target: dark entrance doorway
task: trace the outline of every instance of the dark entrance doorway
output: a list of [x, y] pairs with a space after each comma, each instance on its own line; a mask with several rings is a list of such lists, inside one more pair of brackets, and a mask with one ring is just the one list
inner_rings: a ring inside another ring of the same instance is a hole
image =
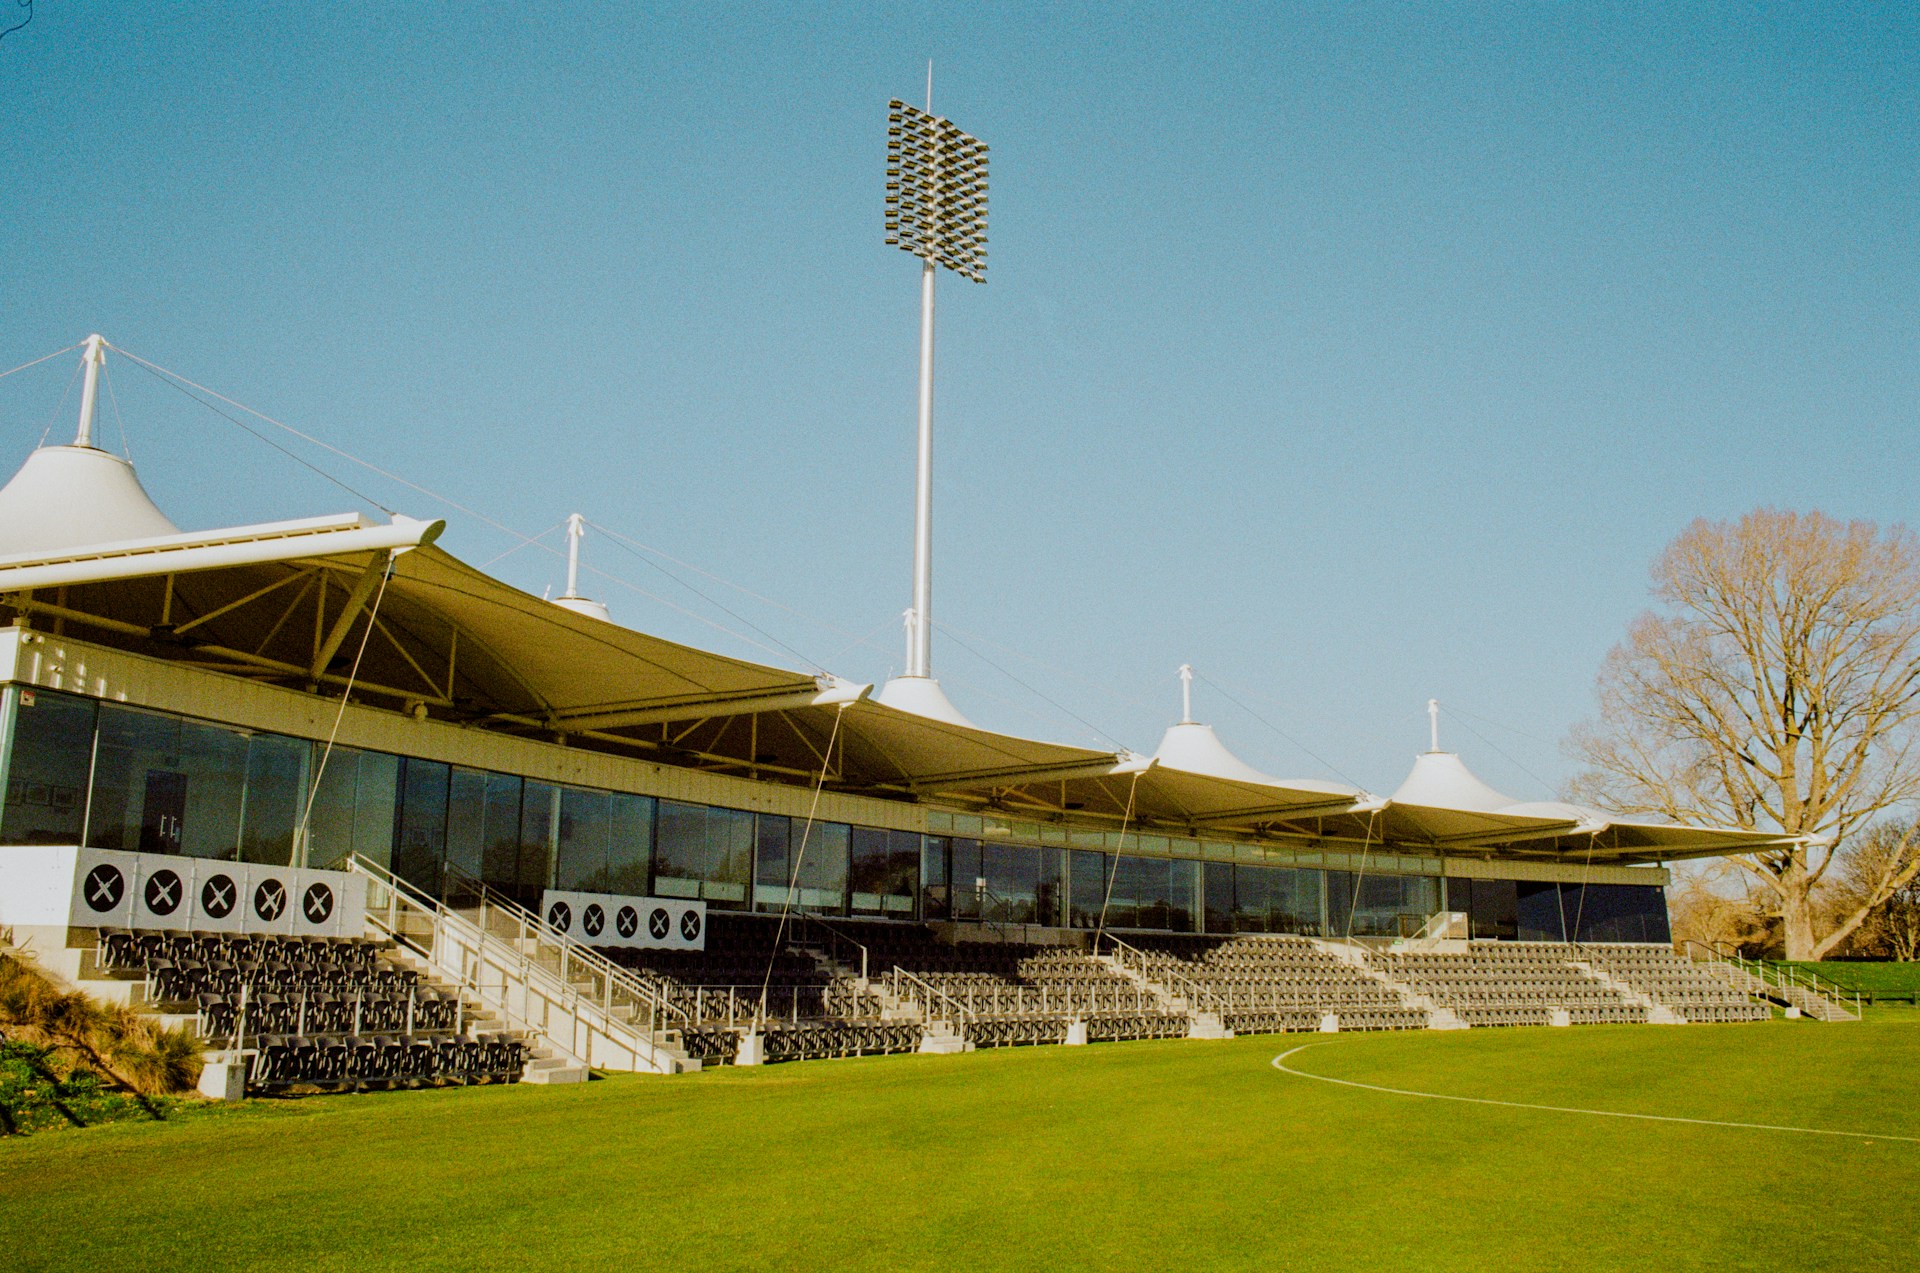
[[175, 855], [181, 853], [183, 821], [186, 810], [187, 774], [163, 770], [148, 770], [146, 778], [140, 837], [140, 851]]

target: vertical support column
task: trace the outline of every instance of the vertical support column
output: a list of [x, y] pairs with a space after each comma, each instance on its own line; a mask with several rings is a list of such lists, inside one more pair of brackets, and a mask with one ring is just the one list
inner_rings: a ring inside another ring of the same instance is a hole
[[104, 364], [104, 339], [97, 332], [87, 338], [83, 359], [85, 370], [79, 420], [74, 446], [79, 447], [93, 447], [92, 432], [96, 403], [99, 372]]
[[921, 331], [918, 399], [918, 449], [916, 477], [913, 606], [906, 675], [918, 677], [930, 676], [932, 493], [932, 421], [934, 333], [935, 262], [928, 258], [923, 264], [921, 306]]

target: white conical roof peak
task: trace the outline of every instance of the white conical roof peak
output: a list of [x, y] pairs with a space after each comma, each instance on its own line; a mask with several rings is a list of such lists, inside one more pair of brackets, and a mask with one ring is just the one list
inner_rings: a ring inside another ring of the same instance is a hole
[[179, 534], [179, 528], [154, 504], [128, 460], [92, 446], [45, 446], [34, 451], [0, 493], [0, 557]]
[[979, 728], [960, 713], [947, 697], [935, 678], [903, 675], [890, 678], [875, 697], [875, 701], [893, 709], [971, 729]]
[[1188, 772], [1239, 781], [1275, 784], [1277, 780], [1247, 764], [1229, 750], [1219, 738], [1211, 725], [1189, 721], [1183, 721], [1168, 728], [1153, 756], [1163, 766]]
[[1515, 801], [1484, 783], [1467, 768], [1456, 753], [1429, 751], [1416, 757], [1412, 771], [1390, 798], [1397, 803], [1486, 812], [1495, 812], [1515, 805]]

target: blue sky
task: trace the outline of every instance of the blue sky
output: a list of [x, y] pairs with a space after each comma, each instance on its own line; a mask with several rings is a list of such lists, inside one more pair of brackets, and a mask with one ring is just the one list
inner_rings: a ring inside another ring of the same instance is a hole
[[[920, 96], [933, 57], [936, 109], [992, 145], [991, 268], [984, 288], [947, 275], [940, 287], [934, 668], [965, 712], [992, 728], [1150, 750], [1177, 712], [1176, 665], [1199, 668], [1198, 709], [1252, 764], [1391, 790], [1425, 740], [1427, 697], [1448, 708], [1445, 739], [1496, 786], [1542, 797], [1569, 774], [1559, 741], [1589, 711], [1598, 663], [1646, 601], [1648, 563], [1690, 521], [1774, 505], [1911, 524], [1920, 370], [1920, 19], [1910, 6], [923, 6], [109, 4], [38, 0], [32, 24], [0, 41], [8, 125], [0, 142], [0, 371], [100, 330], [112, 341], [530, 535], [574, 512], [797, 612], [593, 538], [591, 586], [625, 623], [745, 656], [879, 680], [901, 664], [898, 613], [908, 602], [917, 263], [880, 242], [886, 99]], [[186, 527], [343, 510], [356, 500], [120, 360], [102, 438], [125, 437], [155, 498]], [[13, 457], [72, 430], [71, 358], [0, 380], [0, 439]], [[478, 564], [518, 541], [420, 494], [281, 437], [380, 504], [450, 520], [445, 547]], [[491, 568], [534, 592], [560, 582], [558, 558], [529, 546]]]

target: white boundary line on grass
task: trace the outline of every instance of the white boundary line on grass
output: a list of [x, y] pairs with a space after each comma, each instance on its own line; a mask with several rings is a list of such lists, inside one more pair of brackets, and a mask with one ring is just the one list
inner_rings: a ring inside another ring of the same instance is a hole
[[1283, 1064], [1287, 1059], [1308, 1048], [1325, 1044], [1311, 1043], [1298, 1046], [1273, 1058], [1271, 1064], [1276, 1070], [1301, 1078], [1393, 1095], [1541, 1111], [1752, 1130], [1759, 1130], [1920, 1144], [1920, 1137], [1750, 1123], [1556, 1106], [1425, 1092], [1381, 1086], [1300, 1071]]

